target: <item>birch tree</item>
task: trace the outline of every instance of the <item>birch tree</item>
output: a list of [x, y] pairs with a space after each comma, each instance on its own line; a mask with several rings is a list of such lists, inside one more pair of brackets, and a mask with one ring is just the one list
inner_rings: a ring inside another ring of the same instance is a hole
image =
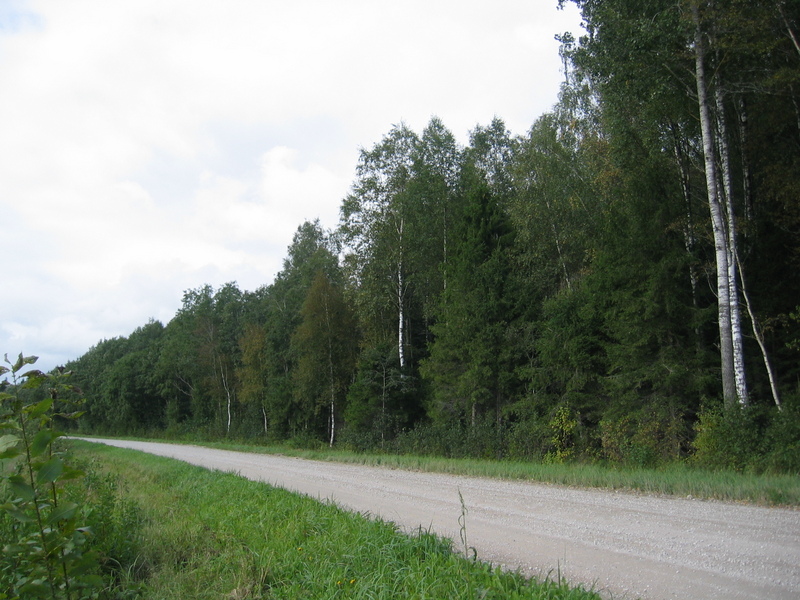
[[[726, 218], [722, 196], [720, 192], [716, 148], [714, 137], [714, 125], [707, 73], [707, 41], [700, 15], [699, 3], [693, 1], [690, 8], [695, 29], [694, 36], [695, 79], [696, 83], [699, 118], [701, 126], [707, 195], [715, 249], [719, 336], [723, 397], [727, 407], [737, 402], [745, 403], [746, 399], [739, 396], [737, 381], [744, 381], [743, 364], [741, 357], [737, 358], [733, 327], [732, 304], [737, 301], [731, 277], [731, 240], [736, 231], [730, 231], [729, 222]], [[737, 375], [737, 364], [742, 368]]]
[[292, 343], [298, 356], [298, 364], [295, 373], [296, 386], [295, 391], [299, 406], [308, 414], [328, 413], [325, 420], [328, 443], [332, 448], [336, 438], [339, 416], [342, 411], [340, 404], [345, 397], [354, 370], [357, 351], [356, 326], [353, 315], [346, 303], [340, 288], [333, 284], [323, 271], [319, 271], [315, 277], [301, 310], [302, 322], [294, 334]]
[[408, 305], [409, 229], [414, 199], [410, 187], [413, 175], [415, 155], [419, 142], [418, 136], [405, 125], [395, 126], [374, 149], [361, 151], [352, 193], [344, 200], [341, 210], [340, 234], [346, 246], [346, 265], [355, 284], [361, 289], [359, 311], [366, 317], [367, 325], [375, 335], [379, 336], [386, 305], [394, 307], [395, 336], [399, 365], [403, 371], [407, 368], [406, 350], [407, 346], [406, 330]]
[[[600, 3], [595, 0], [577, 0], [587, 21], [590, 35], [576, 56], [591, 57], [583, 63], [596, 70], [603, 100], [616, 102], [624, 115], [624, 98], [652, 120], [663, 119], [669, 124], [663, 129], [671, 135], [682, 129], [675, 126], [676, 121], [696, 120], [700, 126], [700, 152], [715, 260], [715, 283], [722, 391], [726, 406], [747, 406], [748, 398], [739, 299], [739, 278], [736, 266], [736, 226], [730, 158], [724, 110], [721, 106], [724, 90], [722, 86], [720, 65], [716, 63], [712, 19], [715, 6], [702, 0], [679, 1], [662, 0], [644, 5], [626, 0], [615, 0]], [[692, 113], [669, 115], [669, 107], [680, 108], [675, 93], [682, 93], [696, 102]], [[665, 144], [675, 148], [675, 140], [665, 140]], [[685, 73], [691, 73], [691, 82], [686, 80]]]

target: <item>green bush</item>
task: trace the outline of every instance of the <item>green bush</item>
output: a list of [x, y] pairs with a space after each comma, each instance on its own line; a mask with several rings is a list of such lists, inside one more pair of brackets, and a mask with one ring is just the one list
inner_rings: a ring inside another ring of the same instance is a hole
[[694, 452], [693, 461], [702, 466], [717, 469], [749, 470], [757, 472], [790, 473], [800, 474], [800, 405], [791, 399], [779, 410], [774, 407], [753, 407], [725, 412], [719, 407], [702, 410], [695, 426], [696, 436], [693, 444]]
[[800, 475], [800, 405], [795, 398], [790, 398], [784, 405], [782, 411], [772, 410], [763, 437], [764, 441], [763, 456], [760, 460], [760, 465], [764, 470], [776, 473], [790, 473]]
[[700, 466], [715, 469], [730, 469], [741, 471], [753, 466], [762, 450], [762, 429], [760, 421], [761, 411], [754, 407], [746, 409], [724, 411], [721, 406], [703, 408], [699, 415], [695, 427], [696, 436], [693, 443], [694, 454], [693, 461]]
[[84, 523], [81, 505], [66, 498], [63, 492], [65, 483], [79, 478], [84, 474], [69, 464], [64, 451], [55, 444], [63, 434], [56, 428], [56, 422], [77, 418], [82, 412], [75, 410], [81, 400], [70, 400], [78, 390], [66, 383], [69, 373], [59, 369], [48, 375], [36, 369], [21, 371], [37, 361], [37, 357], [20, 355], [13, 364], [5, 357], [8, 367], [0, 366], [0, 375], [10, 374], [11, 382], [6, 381], [0, 390], [0, 426], [4, 434], [0, 438], [0, 461], [7, 461], [2, 467], [4, 493], [0, 507], [6, 516], [2, 533], [3, 549], [0, 571], [0, 596], [15, 598], [42, 597], [55, 599], [92, 598], [103, 583], [96, 574], [97, 565], [96, 554], [87, 547], [92, 531]]
[[412, 430], [401, 432], [389, 447], [390, 451], [400, 454], [409, 454], [450, 458], [473, 458], [502, 459], [508, 457], [508, 426], [489, 419], [478, 419], [475, 424], [454, 423], [450, 424], [436, 423], [427, 423], [419, 424]]
[[508, 436], [508, 458], [516, 460], [528, 460], [536, 462], [542, 461], [550, 447], [550, 432], [547, 424], [532, 416], [514, 423], [510, 426]]
[[665, 404], [653, 403], [634, 412], [630, 412], [619, 415], [607, 415], [599, 424], [600, 437], [603, 458], [612, 463], [629, 466], [646, 468], [659, 466], [680, 460], [684, 443], [686, 439], [688, 427], [680, 416], [674, 415]]
[[67, 489], [68, 495], [76, 501], [83, 503], [84, 522], [94, 532], [88, 543], [98, 558], [99, 571], [106, 585], [106, 596], [111, 597], [133, 596], [138, 589], [137, 582], [146, 577], [145, 564], [139, 561], [142, 530], [144, 519], [141, 509], [131, 500], [126, 498], [118, 477], [95, 469], [92, 462], [83, 467], [86, 474], [84, 478]]

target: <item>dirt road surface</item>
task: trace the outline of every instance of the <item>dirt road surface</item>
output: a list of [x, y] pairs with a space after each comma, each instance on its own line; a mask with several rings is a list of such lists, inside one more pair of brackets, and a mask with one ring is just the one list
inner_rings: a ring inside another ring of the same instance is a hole
[[468, 546], [476, 548], [478, 558], [535, 576], [565, 577], [570, 583], [593, 587], [605, 597], [654, 600], [679, 599], [800, 599], [800, 511], [685, 499], [655, 497], [527, 483], [396, 470], [227, 451], [185, 445], [95, 439], [89, 440], [151, 453], [265, 482], [392, 522], [409, 532], [428, 528], [461, 544], [459, 518], [462, 512], [459, 491], [466, 507], [466, 530]]

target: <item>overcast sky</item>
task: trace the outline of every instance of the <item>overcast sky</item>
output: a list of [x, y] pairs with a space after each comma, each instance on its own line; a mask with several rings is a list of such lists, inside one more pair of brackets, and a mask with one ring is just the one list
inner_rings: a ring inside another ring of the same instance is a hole
[[319, 218], [326, 229], [336, 227], [340, 203], [353, 181], [359, 148], [370, 147], [401, 120], [419, 133], [434, 114], [464, 143], [473, 127], [500, 116], [514, 134], [522, 134], [555, 103], [563, 74], [554, 34], [579, 30], [580, 19], [572, 3], [559, 12], [556, 0], [58, 0], [28, 1], [0, 0], [0, 245], [3, 263], [0, 299], [0, 355], [39, 354], [39, 368], [48, 369], [81, 355], [101, 339], [127, 335], [153, 317], [167, 324], [180, 306], [184, 290], [236, 281], [242, 290], [253, 290], [274, 280], [296, 229], [305, 219]]

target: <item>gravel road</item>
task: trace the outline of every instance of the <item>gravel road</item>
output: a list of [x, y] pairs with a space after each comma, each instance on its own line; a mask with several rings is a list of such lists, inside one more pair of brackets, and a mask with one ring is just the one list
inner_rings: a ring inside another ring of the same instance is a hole
[[664, 498], [519, 482], [415, 472], [210, 449], [202, 447], [156, 443], [93, 439], [89, 440], [170, 457], [212, 469], [235, 472], [250, 479], [262, 481], [394, 522], [406, 531], [415, 531], [421, 526], [453, 539], [459, 547], [461, 506], [459, 491], [465, 504], [468, 545], [475, 548], [479, 559], [537, 576], [565, 577], [569, 582], [593, 587], [607, 597], [655, 600], [678, 599], [800, 599], [800, 511], [686, 499]]

